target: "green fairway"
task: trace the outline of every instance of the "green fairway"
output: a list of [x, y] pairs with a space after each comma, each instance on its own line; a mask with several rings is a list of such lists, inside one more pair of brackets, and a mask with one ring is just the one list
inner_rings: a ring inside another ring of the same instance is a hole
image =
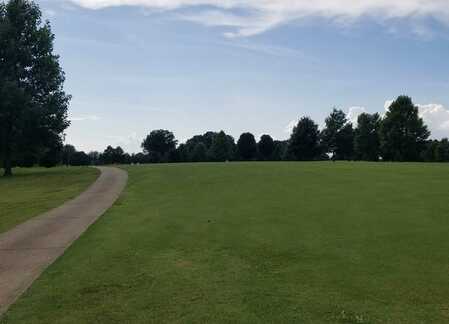
[[[437, 164], [324, 163], [241, 163], [128, 166], [129, 184], [121, 199], [68, 250], [65, 255], [49, 268], [10, 310], [1, 322], [8, 323], [300, 323], [449, 323], [449, 165]], [[10, 201], [10, 197], [2, 197], [2, 201]]]
[[0, 177], [0, 233], [4, 232], [25, 221], [44, 212], [60, 205], [66, 201], [75, 197], [87, 188], [90, 184], [94, 182], [100, 171], [92, 168], [60, 167], [48, 169], [41, 168], [19, 169], [14, 170], [15, 176], [8, 178]]

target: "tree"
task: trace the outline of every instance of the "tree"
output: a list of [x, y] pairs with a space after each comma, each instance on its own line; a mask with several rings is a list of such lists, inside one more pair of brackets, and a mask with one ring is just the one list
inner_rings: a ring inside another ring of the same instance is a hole
[[294, 128], [292, 134], [288, 143], [288, 157], [295, 160], [306, 161], [314, 160], [318, 159], [320, 154], [319, 145], [319, 133], [318, 126], [313, 120], [308, 117], [303, 117]]
[[347, 123], [341, 128], [337, 134], [336, 141], [335, 159], [340, 160], [353, 160], [354, 156], [354, 130], [351, 123]]
[[233, 138], [225, 133], [224, 131], [221, 131], [215, 135], [213, 139], [212, 144], [209, 150], [208, 155], [212, 161], [218, 162], [222, 162], [231, 160], [234, 158], [235, 150], [235, 143]]
[[438, 163], [439, 162], [449, 162], [449, 141], [446, 137], [439, 142], [439, 144], [437, 148], [437, 152], [436, 154]]
[[273, 153], [275, 149], [275, 146], [273, 138], [269, 135], [262, 135], [257, 146], [257, 147], [261, 160], [269, 160], [273, 158]]
[[339, 151], [338, 142], [338, 136], [340, 132], [343, 128], [348, 122], [346, 115], [342, 110], [338, 110], [334, 108], [331, 114], [326, 118], [325, 123], [325, 127], [320, 135], [322, 143], [323, 148], [325, 152], [333, 155], [333, 158], [337, 158], [337, 151]]
[[288, 145], [288, 141], [280, 141], [276, 140], [275, 142], [274, 140], [274, 149], [273, 153], [272, 158], [274, 161], [281, 161], [285, 159], [286, 159]]
[[205, 162], [207, 159], [207, 148], [205, 144], [201, 142], [200, 142], [196, 144], [191, 154], [190, 160], [194, 162]]
[[406, 96], [400, 96], [390, 106], [384, 118], [380, 129], [381, 139], [381, 149], [384, 160], [393, 161], [418, 161], [425, 146], [426, 141], [430, 134], [422, 119], [419, 117], [418, 108], [413, 103], [411, 98]]
[[113, 148], [112, 146], [108, 146], [105, 150], [100, 156], [100, 160], [102, 164], [119, 164], [124, 162], [124, 156], [125, 154], [123, 150], [120, 146]]
[[154, 130], [146, 137], [141, 145], [145, 153], [149, 154], [152, 161], [157, 162], [166, 162], [169, 160], [169, 156], [170, 152], [176, 149], [177, 142], [173, 133], [167, 130], [161, 130]]
[[77, 152], [75, 147], [73, 145], [67, 144], [63, 146], [62, 153], [62, 163], [67, 166], [71, 165], [71, 159], [73, 155]]
[[240, 158], [244, 160], [252, 160], [256, 158], [257, 156], [257, 144], [254, 135], [250, 133], [243, 133], [240, 137], [237, 143], [237, 150], [239, 158]]
[[88, 154], [87, 154], [83, 151], [77, 151], [72, 155], [71, 160], [70, 162], [72, 166], [87, 166], [91, 164], [91, 160]]
[[381, 116], [377, 113], [374, 114], [362, 113], [358, 118], [354, 141], [355, 158], [358, 160], [369, 161], [378, 161], [380, 156], [380, 144], [379, 131], [381, 123]]
[[3, 161], [4, 175], [8, 176], [12, 175], [12, 161], [20, 156], [21, 152], [37, 151], [44, 152], [54, 143], [55, 136], [61, 138], [63, 131], [70, 125], [66, 115], [70, 98], [63, 90], [64, 74], [59, 64], [59, 57], [53, 54], [54, 35], [52, 34], [49, 22], [42, 23], [40, 8], [30, 0], [10, 0], [6, 3], [0, 3], [0, 157]]

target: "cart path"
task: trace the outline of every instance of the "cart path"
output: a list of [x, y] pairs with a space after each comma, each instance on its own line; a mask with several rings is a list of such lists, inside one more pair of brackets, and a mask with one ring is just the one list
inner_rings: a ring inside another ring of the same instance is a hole
[[126, 171], [112, 167], [98, 167], [101, 173], [98, 179], [84, 192], [76, 198], [67, 202], [61, 206], [31, 219], [0, 235], [0, 316], [20, 297], [49, 265], [53, 263], [84, 231], [112, 206], [119, 197], [126, 185], [128, 177]]

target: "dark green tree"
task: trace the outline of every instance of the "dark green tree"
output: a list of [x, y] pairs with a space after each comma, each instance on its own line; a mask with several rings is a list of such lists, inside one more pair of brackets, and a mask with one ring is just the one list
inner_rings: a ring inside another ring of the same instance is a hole
[[326, 153], [332, 154], [334, 159], [338, 159], [337, 152], [339, 151], [338, 142], [338, 136], [340, 132], [343, 128], [348, 122], [346, 115], [343, 111], [338, 109], [334, 108], [330, 115], [326, 118], [325, 123], [325, 127], [320, 135], [321, 139], [322, 147]]
[[273, 153], [275, 149], [275, 146], [273, 138], [269, 135], [262, 135], [258, 143], [258, 149], [259, 155], [261, 160], [266, 160], [264, 161], [271, 160], [273, 157]]
[[307, 117], [303, 117], [294, 128], [292, 134], [288, 143], [288, 157], [295, 160], [303, 161], [307, 161], [314, 160], [318, 159], [320, 154], [319, 147], [319, 133], [318, 126], [311, 118]]
[[336, 141], [335, 159], [340, 160], [354, 160], [354, 130], [351, 123], [346, 123], [340, 130], [337, 134]]
[[439, 142], [439, 144], [437, 148], [437, 152], [436, 154], [438, 163], [439, 162], [449, 162], [449, 141], [446, 137]]
[[437, 162], [438, 160], [438, 151], [440, 143], [438, 140], [427, 140], [425, 144], [422, 151], [421, 150], [421, 155], [420, 160], [426, 162]]
[[281, 161], [286, 159], [287, 157], [287, 155], [288, 141], [283, 141], [275, 140], [274, 143], [274, 149], [272, 157], [273, 161]]
[[241, 135], [237, 143], [237, 153], [239, 158], [245, 160], [253, 160], [257, 158], [257, 144], [254, 135], [248, 132], [241, 134]]
[[89, 155], [82, 151], [77, 151], [71, 156], [71, 160], [70, 162], [72, 166], [87, 166], [91, 164], [91, 160], [89, 156]]
[[119, 164], [124, 163], [124, 156], [125, 154], [123, 149], [119, 146], [115, 148], [111, 147], [113, 146], [108, 146], [105, 150], [100, 156], [101, 165], [102, 164]]
[[64, 74], [59, 64], [59, 57], [53, 53], [54, 34], [52, 34], [49, 22], [42, 22], [41, 11], [36, 3], [26, 0], [10, 0], [5, 3], [0, 3], [0, 157], [2, 161], [5, 176], [12, 175], [12, 161], [25, 152], [30, 152], [44, 154], [51, 150], [57, 136], [61, 138], [64, 131], [69, 125], [67, 113], [70, 96], [63, 91]]
[[400, 96], [390, 106], [382, 122], [380, 132], [382, 156], [384, 160], [391, 161], [419, 161], [430, 133], [423, 121], [419, 116], [417, 108], [413, 103], [411, 98], [406, 96]]
[[358, 118], [354, 141], [355, 158], [358, 160], [369, 161], [378, 161], [380, 156], [380, 138], [379, 133], [381, 122], [381, 116], [377, 113], [374, 114], [362, 113]]
[[202, 142], [200, 142], [196, 144], [192, 151], [190, 160], [193, 162], [203, 162], [207, 161], [207, 149], [206, 145]]
[[218, 162], [231, 161], [234, 157], [236, 148], [235, 147], [235, 143], [233, 138], [225, 133], [224, 131], [221, 131], [215, 135], [208, 153], [209, 158], [213, 161]]
[[67, 166], [71, 165], [71, 159], [76, 152], [77, 152], [75, 147], [73, 145], [67, 144], [63, 146], [62, 153], [62, 163]]
[[155, 162], [168, 162], [170, 153], [176, 149], [177, 142], [173, 133], [167, 130], [154, 130], [146, 137], [141, 145], [145, 153], [149, 154], [152, 161]]

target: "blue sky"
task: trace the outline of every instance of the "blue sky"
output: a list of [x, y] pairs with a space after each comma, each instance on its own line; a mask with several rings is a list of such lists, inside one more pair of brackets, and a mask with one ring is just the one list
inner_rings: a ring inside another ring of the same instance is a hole
[[172, 130], [180, 142], [208, 130], [224, 130], [237, 138], [243, 132], [249, 131], [258, 136], [267, 133], [278, 139], [286, 139], [289, 135], [289, 126], [302, 116], [310, 116], [320, 125], [333, 106], [343, 109], [353, 120], [361, 111], [384, 113], [386, 102], [402, 94], [410, 95], [419, 106], [421, 114], [429, 125], [435, 137], [449, 136], [449, 1], [435, 0], [316, 0], [312, 1], [298, 0], [38, 0], [45, 17], [49, 19], [56, 37], [56, 52], [61, 55], [61, 64], [67, 75], [66, 90], [74, 96], [69, 113], [73, 123], [67, 131], [67, 142], [83, 150], [103, 150], [108, 145], [119, 145], [129, 152], [139, 152], [142, 138], [152, 130], [162, 128]]

